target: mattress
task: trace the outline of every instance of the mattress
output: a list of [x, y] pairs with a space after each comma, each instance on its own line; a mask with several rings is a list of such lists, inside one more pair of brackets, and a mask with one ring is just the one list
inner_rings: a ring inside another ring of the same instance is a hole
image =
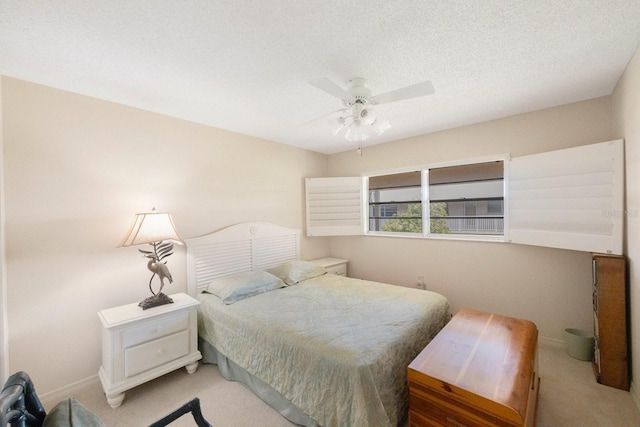
[[325, 274], [293, 285], [264, 292], [227, 305], [217, 296], [204, 292], [197, 296], [201, 302], [198, 319], [200, 337], [228, 359], [271, 387], [311, 419], [323, 426], [397, 426], [406, 416], [408, 397], [406, 374], [407, 366], [448, 321], [450, 317], [448, 301], [441, 295], [433, 292]]

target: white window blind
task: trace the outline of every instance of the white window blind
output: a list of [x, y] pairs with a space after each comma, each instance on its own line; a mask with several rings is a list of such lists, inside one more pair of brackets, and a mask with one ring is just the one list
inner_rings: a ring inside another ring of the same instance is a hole
[[514, 243], [526, 244], [601, 253], [622, 254], [623, 219], [623, 140], [608, 142], [514, 158], [510, 161], [508, 186], [509, 198], [509, 219], [508, 240]]
[[336, 178], [307, 178], [305, 183], [306, 195], [306, 227], [308, 236], [323, 236], [356, 235], [363, 234], [362, 191], [362, 177], [338, 177]]

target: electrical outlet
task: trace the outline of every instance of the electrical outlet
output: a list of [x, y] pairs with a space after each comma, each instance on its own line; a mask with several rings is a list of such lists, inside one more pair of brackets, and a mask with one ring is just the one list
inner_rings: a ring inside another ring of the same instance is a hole
[[418, 276], [417, 280], [416, 287], [420, 289], [426, 290], [426, 286], [424, 281], [424, 277], [422, 276]]

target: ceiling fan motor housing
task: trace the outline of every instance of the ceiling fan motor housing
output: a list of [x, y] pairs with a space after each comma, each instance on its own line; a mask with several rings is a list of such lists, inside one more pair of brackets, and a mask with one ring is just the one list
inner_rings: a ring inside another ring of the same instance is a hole
[[360, 103], [364, 104], [368, 103], [371, 96], [371, 91], [366, 85], [366, 79], [357, 77], [359, 78], [354, 78], [348, 81], [348, 93], [354, 98], [349, 102], [353, 103]]

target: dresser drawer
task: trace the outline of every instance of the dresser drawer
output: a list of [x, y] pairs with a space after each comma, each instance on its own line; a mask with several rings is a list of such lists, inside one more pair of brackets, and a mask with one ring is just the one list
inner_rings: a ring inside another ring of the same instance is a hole
[[125, 350], [125, 377], [130, 377], [145, 371], [159, 366], [176, 359], [189, 353], [189, 331], [187, 330], [172, 335], [139, 345]]
[[161, 319], [155, 319], [151, 322], [144, 323], [137, 326], [126, 329], [123, 334], [124, 348], [128, 348], [149, 341], [173, 334], [188, 329], [189, 325], [188, 313], [181, 314]]

